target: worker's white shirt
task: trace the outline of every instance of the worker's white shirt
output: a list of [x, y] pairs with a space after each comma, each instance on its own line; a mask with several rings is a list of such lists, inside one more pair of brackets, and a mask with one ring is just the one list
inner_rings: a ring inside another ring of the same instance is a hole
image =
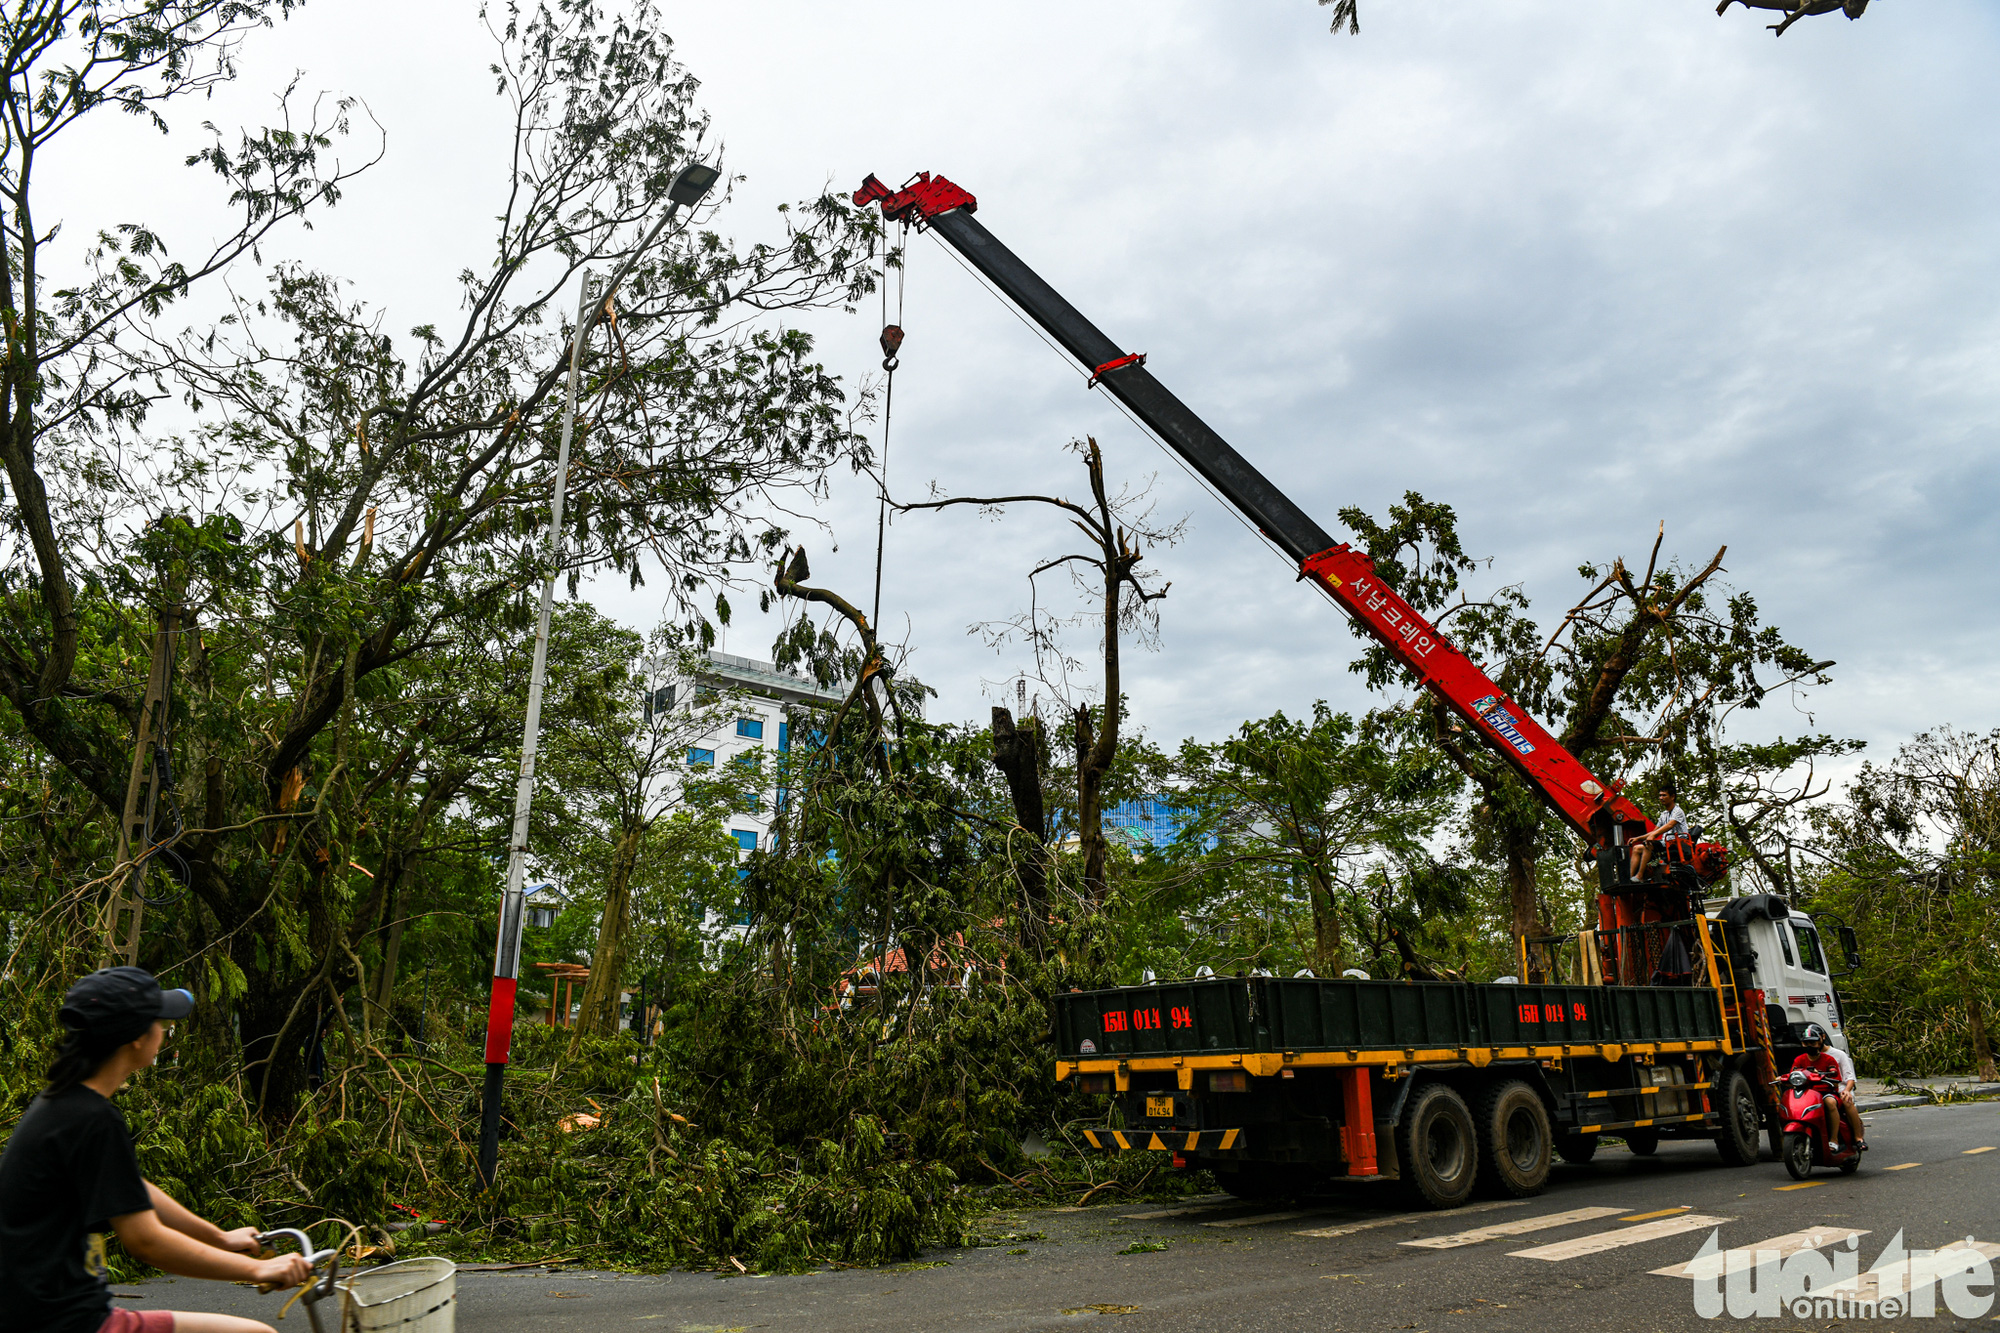
[[1828, 1043], [1825, 1050], [1834, 1057], [1840, 1067], [1840, 1076], [1843, 1087], [1856, 1081], [1856, 1073], [1854, 1064], [1848, 1052]]
[[1690, 836], [1688, 823], [1679, 806], [1676, 804], [1663, 813], [1657, 824], [1656, 829], [1662, 839], [1669, 838], [1686, 838]]

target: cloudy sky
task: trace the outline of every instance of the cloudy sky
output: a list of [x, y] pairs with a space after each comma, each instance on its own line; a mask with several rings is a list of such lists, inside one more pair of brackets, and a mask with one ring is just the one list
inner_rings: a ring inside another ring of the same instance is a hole
[[[1491, 583], [1521, 583], [1547, 623], [1578, 593], [1577, 564], [1643, 554], [1664, 519], [1668, 550], [1699, 564], [1726, 543], [1728, 577], [1801, 647], [1841, 665], [1808, 703], [1819, 727], [1866, 739], [1878, 756], [1922, 726], [2000, 726], [1996, 421], [2000, 413], [2000, 7], [1987, 0], [1880, 0], [1860, 22], [1812, 18], [1777, 40], [1741, 8], [1718, 20], [1707, 0], [1364, 0], [1361, 36], [1334, 35], [1309, 1], [959, 4], [666, 3], [663, 14], [743, 181], [723, 226], [742, 239], [771, 234], [769, 207], [875, 173], [894, 184], [919, 168], [944, 173], [979, 197], [979, 218], [1332, 530], [1349, 503], [1380, 513], [1407, 488], [1453, 504]], [[1189, 518], [1184, 542], [1154, 560], [1171, 584], [1159, 650], [1127, 659], [1137, 717], [1156, 738], [1213, 737], [1275, 709], [1368, 706], [1347, 666], [1358, 644], [1332, 610], [927, 237], [912, 247], [889, 467], [895, 493], [1078, 490], [1081, 472], [1064, 442], [1095, 433], [1117, 478], [1154, 484], [1161, 515]], [[214, 113], [252, 115], [284, 74], [362, 97], [387, 131], [388, 156], [301, 245], [406, 326], [450, 313], [450, 273], [482, 260], [504, 168], [506, 117], [483, 70], [492, 50], [469, 1], [317, 0], [246, 53], [250, 84]], [[1023, 663], [966, 632], [1024, 607], [1031, 564], [1070, 548], [1061, 523], [1029, 511], [994, 522], [958, 510], [897, 520], [888, 539], [883, 619], [950, 716], [977, 718]], [[870, 485], [843, 478], [809, 541], [817, 581], [865, 595], [873, 575], [875, 513]], [[111, 144], [121, 170], [77, 169], [71, 190], [146, 195], [170, 213], [195, 199], [161, 153], [144, 162]], [[825, 361], [854, 383], [875, 370], [879, 311], [815, 320]], [[655, 597], [599, 585], [599, 604], [639, 626], [657, 617]], [[775, 626], [746, 617], [729, 631], [729, 651], [766, 656]], [[1770, 706], [1749, 730], [1797, 732], [1805, 718]]]

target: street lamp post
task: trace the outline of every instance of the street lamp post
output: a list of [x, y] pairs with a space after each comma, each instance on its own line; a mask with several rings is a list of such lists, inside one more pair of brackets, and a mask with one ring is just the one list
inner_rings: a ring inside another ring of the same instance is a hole
[[617, 287], [681, 209], [700, 202], [720, 177], [717, 169], [693, 162], [681, 169], [668, 189], [669, 210], [614, 273], [593, 306], [589, 273], [583, 274], [570, 357], [565, 407], [553, 487], [551, 519], [545, 542], [546, 577], [540, 598], [507, 873], [500, 914], [487, 1028], [478, 1168], [482, 1187], [491, 1188], [497, 1174], [501, 1100], [512, 1035], [523, 919], [528, 829], [532, 802], [552, 603], [564, 552], [563, 527], [569, 457], [573, 438], [582, 349]]

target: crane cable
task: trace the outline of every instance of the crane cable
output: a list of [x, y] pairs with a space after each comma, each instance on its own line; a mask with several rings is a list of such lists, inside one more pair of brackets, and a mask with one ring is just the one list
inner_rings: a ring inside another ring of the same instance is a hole
[[904, 338], [902, 326], [907, 260], [909, 222], [903, 221], [900, 243], [896, 249], [896, 319], [892, 323], [888, 317], [888, 271], [890, 257], [885, 244], [884, 269], [882, 288], [883, 328], [879, 342], [884, 355], [882, 366], [886, 376], [885, 385], [881, 458], [878, 473], [878, 536], [870, 627], [880, 637], [880, 608], [888, 500], [887, 480], [894, 374], [899, 365], [899, 350]]
[[[1114, 395], [1106, 394], [1105, 398], [1145, 437], [1153, 441], [1201, 489], [1215, 499], [1223, 511], [1235, 519], [1260, 542], [1289, 565], [1297, 563], [1186, 461]], [[1010, 299], [944, 241], [933, 236], [937, 245], [1001, 305], [1056, 354], [1062, 363], [1090, 383], [1087, 387], [1096, 387], [1090, 371], [1056, 343]], [[1351, 612], [1318, 581], [1302, 577], [1350, 622], [1359, 623]]]

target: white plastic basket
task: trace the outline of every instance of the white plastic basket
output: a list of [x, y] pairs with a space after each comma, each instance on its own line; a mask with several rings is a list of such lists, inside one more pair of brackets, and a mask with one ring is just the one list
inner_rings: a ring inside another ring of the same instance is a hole
[[443, 1258], [423, 1257], [398, 1261], [348, 1277], [335, 1285], [350, 1296], [345, 1304], [352, 1314], [345, 1333], [455, 1333], [455, 1264]]

